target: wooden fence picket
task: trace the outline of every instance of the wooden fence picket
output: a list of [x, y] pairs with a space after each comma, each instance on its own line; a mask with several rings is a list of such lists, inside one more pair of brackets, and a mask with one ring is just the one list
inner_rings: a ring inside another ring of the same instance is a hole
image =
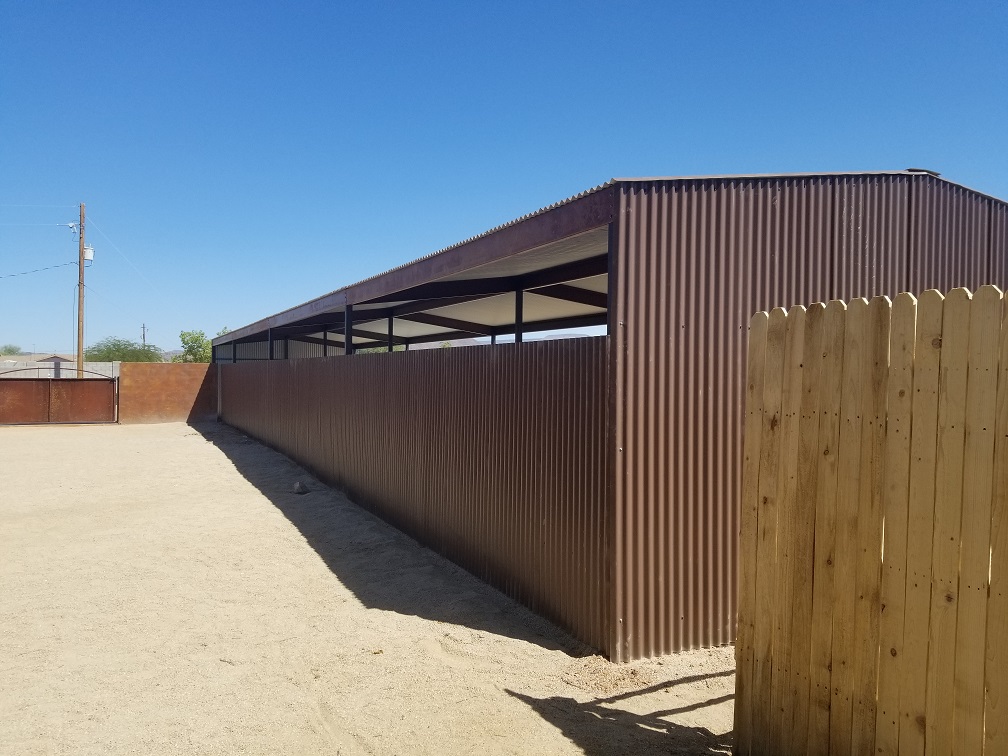
[[845, 334], [837, 490], [835, 536], [832, 662], [831, 670], [830, 753], [836, 756], [850, 754], [853, 717], [853, 700], [855, 643], [854, 630], [855, 613], [857, 524], [860, 477], [864, 377], [866, 369], [866, 333], [868, 302], [857, 298], [848, 304]]
[[754, 636], [753, 683], [752, 752], [756, 754], [771, 754], [772, 678], [773, 619], [775, 615], [776, 571], [777, 485], [780, 451], [780, 427], [786, 329], [786, 313], [778, 307], [769, 314], [765, 354], [765, 373], [758, 487], [756, 585], [754, 613], [761, 621], [756, 622]]
[[856, 559], [852, 715], [852, 749], [854, 753], [871, 753], [875, 739], [876, 711], [876, 692], [881, 588], [880, 584], [883, 519], [883, 484], [891, 305], [887, 297], [876, 297], [869, 303], [866, 315], [865, 358], [862, 388], [862, 423], [860, 477], [857, 510], [857, 538], [855, 554]]
[[928, 634], [922, 630], [928, 627], [930, 617], [935, 495], [935, 473], [937, 457], [937, 435], [941, 337], [944, 312], [944, 298], [938, 291], [930, 290], [923, 293], [918, 300], [914, 359], [914, 391], [912, 412], [910, 476], [909, 481], [907, 555], [907, 582], [905, 604], [903, 663], [901, 667], [899, 752], [904, 753], [923, 753], [925, 748], [928, 652]]
[[995, 415], [991, 418], [995, 429], [995, 441], [992, 484], [991, 549], [990, 583], [986, 638], [985, 683], [986, 691], [985, 714], [985, 755], [1008, 753], [1008, 298], [1003, 298], [999, 354], [998, 387]]
[[771, 704], [773, 708], [770, 745], [773, 753], [789, 753], [792, 722], [793, 700], [791, 696], [792, 612], [795, 575], [793, 567], [794, 557], [794, 524], [797, 514], [797, 461], [802, 384], [802, 364], [804, 344], [806, 309], [798, 305], [787, 312], [786, 323], [780, 429], [780, 451], [777, 490], [778, 494], [777, 525], [775, 619], [773, 652], [774, 662]]
[[756, 567], [757, 521], [761, 430], [762, 426], [764, 373], [768, 315], [762, 312], [754, 315], [750, 323], [745, 398], [746, 418], [745, 425], [739, 548], [739, 601], [736, 649], [736, 698], [734, 734], [736, 753], [749, 755], [752, 742], [752, 692]]
[[952, 726], [954, 707], [954, 670], [956, 639], [956, 619], [959, 589], [958, 578], [962, 501], [964, 437], [971, 295], [965, 289], [955, 289], [945, 299], [941, 342], [934, 522], [926, 716], [926, 747], [928, 753], [943, 756], [952, 753]]
[[964, 438], [963, 484], [956, 647], [955, 656], [953, 741], [955, 753], [983, 753], [984, 678], [987, 596], [990, 565], [990, 533], [993, 472], [994, 428], [992, 421], [996, 413], [998, 351], [1001, 321], [1001, 293], [991, 285], [978, 290], [972, 299], [969, 327], [967, 390]]
[[802, 378], [797, 461], [796, 502], [793, 523], [792, 596], [791, 629], [792, 660], [790, 668], [789, 706], [794, 710], [783, 722], [788, 734], [786, 753], [801, 754], [805, 752], [809, 715], [810, 681], [810, 651], [812, 632], [814, 538], [815, 534], [815, 506], [810, 506], [816, 499], [819, 453], [818, 437], [820, 396], [822, 387], [821, 376], [825, 306], [820, 303], [809, 307], [806, 313], [802, 366]]
[[885, 522], [880, 623], [878, 692], [875, 753], [896, 754], [899, 748], [900, 704], [900, 685], [902, 677], [904, 626], [906, 589], [911, 414], [913, 405], [914, 353], [917, 301], [911, 294], [901, 294], [893, 301], [890, 334], [890, 359], [887, 393], [888, 417], [885, 453], [885, 478], [883, 484], [883, 506]]
[[825, 753], [829, 750], [830, 728], [832, 645], [833, 582], [835, 554], [836, 506], [843, 369], [846, 317], [846, 304], [833, 300], [825, 308], [823, 321], [822, 354], [820, 365], [821, 383], [818, 410], [819, 418], [817, 454], [813, 582], [812, 628], [810, 647], [810, 700], [807, 744], [811, 753]]

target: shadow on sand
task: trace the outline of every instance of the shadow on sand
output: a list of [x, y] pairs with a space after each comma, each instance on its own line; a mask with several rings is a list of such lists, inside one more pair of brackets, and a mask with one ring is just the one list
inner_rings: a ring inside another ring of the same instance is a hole
[[[191, 423], [191, 427], [222, 451], [245, 479], [257, 488], [298, 530], [335, 575], [365, 606], [454, 624], [525, 641], [577, 657], [595, 653], [550, 622], [531, 612], [448, 560], [349, 501], [340, 492], [320, 482], [290, 459], [222, 423]], [[309, 494], [294, 494], [294, 485], [299, 481], [308, 485]], [[287, 469], [290, 474], [276, 473]]]
[[[595, 652], [550, 623], [348, 500], [340, 492], [321, 483], [294, 462], [223, 423], [191, 423], [203, 437], [223, 452], [247, 481], [256, 487], [298, 530], [336, 576], [365, 606], [459, 625], [521, 640], [579, 658]], [[590, 756], [608, 754], [730, 754], [731, 734], [716, 736], [706, 729], [670, 723], [662, 718], [731, 699], [729, 695], [675, 709], [640, 715], [615, 708], [611, 704], [682, 684], [733, 673], [729, 672], [680, 679], [637, 691], [581, 703], [572, 698], [557, 696], [541, 699], [508, 690], [508, 695], [521, 700]], [[299, 481], [308, 485], [309, 494], [295, 494], [294, 485]]]
[[684, 678], [628, 693], [581, 703], [570, 697], [555, 696], [541, 699], [508, 690], [508, 694], [524, 702], [544, 719], [552, 724], [589, 756], [606, 756], [620, 754], [634, 754], [640, 756], [676, 754], [731, 754], [732, 734], [716, 735], [706, 728], [686, 726], [667, 721], [665, 717], [718, 704], [732, 699], [734, 695], [728, 694], [690, 705], [644, 714], [637, 714], [610, 706], [614, 703], [683, 684], [729, 675], [734, 672], [723, 672]]

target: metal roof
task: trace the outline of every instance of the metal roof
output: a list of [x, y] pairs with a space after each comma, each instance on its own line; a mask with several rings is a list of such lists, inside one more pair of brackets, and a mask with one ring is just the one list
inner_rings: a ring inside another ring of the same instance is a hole
[[[529, 290], [565, 284], [570, 286], [582, 278], [594, 278], [605, 271], [599, 261], [579, 271], [576, 263], [607, 254], [606, 229], [611, 218], [612, 202], [608, 196], [599, 202], [599, 195], [614, 184], [608, 182], [385, 272], [341, 288], [214, 339], [215, 346], [234, 341], [260, 339], [272, 329], [276, 336], [283, 336], [283, 329], [295, 328], [314, 319], [321, 323], [331, 314], [334, 333], [342, 329], [341, 319], [346, 305], [359, 308], [354, 324], [371, 322], [364, 313], [381, 311], [381, 318], [388, 318], [388, 310], [407, 308], [413, 310], [417, 302], [426, 301], [434, 306], [421, 311], [445, 317], [444, 306], [467, 304], [466, 311], [491, 330], [500, 327], [481, 319], [485, 314], [489, 321], [501, 321], [501, 295], [520, 286]], [[555, 325], [555, 321], [570, 318], [582, 326], [586, 315], [604, 316], [606, 305], [592, 307], [579, 300], [562, 309], [539, 302], [544, 296], [535, 296], [527, 305], [530, 330], [538, 324]], [[409, 327], [410, 338], [437, 337], [466, 337], [482, 331], [449, 330], [430, 323], [418, 330], [414, 324]], [[565, 293], [583, 300], [599, 293], [596, 281], [588, 285], [583, 292], [550, 290], [555, 294]], [[543, 225], [543, 217], [558, 210], [566, 211], [567, 223]], [[536, 274], [555, 269], [560, 279], [536, 279]], [[472, 285], [481, 282], [490, 286], [486, 292], [477, 292]], [[447, 291], [420, 290], [439, 284]], [[317, 338], [323, 331], [323, 325], [308, 336]], [[464, 302], [441, 303], [452, 298], [463, 298]], [[366, 339], [354, 339], [354, 344], [366, 343]]]
[[[924, 175], [958, 187], [932, 171], [921, 169], [906, 170], [616, 178], [412, 261], [328, 293], [213, 339], [215, 347], [235, 341], [264, 340], [271, 331], [275, 338], [290, 337], [309, 340], [343, 331], [343, 315], [348, 305], [355, 311], [354, 326], [394, 319], [403, 339], [417, 340], [514, 332], [514, 318], [503, 324], [506, 297], [514, 301], [516, 288], [534, 292], [525, 307], [526, 330], [561, 326], [567, 318], [576, 326], [605, 321], [606, 303], [597, 295], [605, 293], [607, 267], [601, 258], [608, 252], [607, 228], [615, 213], [617, 189], [632, 184], [778, 180], [823, 177]], [[449, 327], [445, 318], [469, 324], [470, 330]], [[352, 338], [355, 345], [370, 343], [369, 335]], [[364, 329], [363, 333], [387, 334], [383, 321], [380, 332]], [[552, 297], [553, 302], [543, 303], [543, 297]]]

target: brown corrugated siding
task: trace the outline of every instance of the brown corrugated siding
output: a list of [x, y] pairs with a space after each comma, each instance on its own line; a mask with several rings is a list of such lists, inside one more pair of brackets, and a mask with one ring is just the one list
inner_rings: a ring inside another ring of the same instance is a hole
[[605, 525], [607, 372], [607, 338], [592, 338], [479, 348], [461, 348], [343, 357], [221, 365], [222, 419], [299, 461], [325, 481], [344, 488], [353, 500], [596, 647], [605, 648], [609, 623], [608, 572], [609, 559]]
[[[893, 295], [905, 290], [907, 271], [907, 224], [909, 176], [847, 176], [836, 178], [833, 213], [834, 235], [834, 249], [825, 245], [808, 251], [811, 256], [833, 255], [833, 276], [829, 293], [832, 298], [846, 301], [859, 297], [870, 298], [879, 295]], [[806, 297], [787, 304], [807, 304], [827, 300]], [[768, 310], [782, 302], [773, 302], [762, 308]], [[803, 295], [812, 291], [796, 290]]]
[[[315, 358], [326, 356], [324, 353], [325, 345], [311, 342], [307, 342], [291, 339], [287, 341], [287, 354], [290, 359]], [[336, 346], [331, 343], [328, 347], [329, 357], [336, 354]], [[280, 356], [283, 354], [283, 346], [276, 346], [275, 348]]]
[[616, 221], [615, 303], [613, 360], [615, 464], [614, 656], [627, 659], [728, 642], [734, 637], [737, 524], [746, 325], [754, 312], [774, 307], [937, 288], [1006, 283], [1006, 205], [923, 174], [640, 182], [623, 184]]
[[989, 281], [1004, 291], [1008, 290], [1008, 204], [992, 201], [990, 213], [990, 270]]
[[[254, 360], [265, 360], [269, 359], [269, 342], [265, 341], [259, 341], [257, 342], [238, 342], [233, 344], [233, 348], [236, 353], [238, 362]], [[227, 355], [231, 357], [234, 355]]]
[[[1004, 206], [969, 192], [937, 187], [928, 176], [869, 175], [643, 182], [623, 185], [616, 220], [615, 304], [613, 357], [615, 472], [614, 656], [626, 659], [731, 642], [735, 629], [736, 565], [746, 327], [753, 312], [841, 298], [899, 293], [916, 281], [943, 286], [954, 268], [960, 277], [977, 276], [988, 256], [986, 202]], [[955, 231], [925, 236], [923, 216], [914, 214], [914, 196], [932, 192], [930, 214], [946, 219], [935, 227]], [[913, 251], [913, 239], [925, 240], [935, 248], [950, 244], [955, 266], [930, 253]], [[932, 274], [914, 270], [924, 260], [931, 260]]]
[[[930, 289], [948, 291], [958, 287], [966, 287], [973, 291], [990, 282], [990, 218], [992, 206], [1003, 204], [965, 188], [924, 175], [912, 183], [909, 225], [909, 278], [904, 290], [917, 293]], [[884, 292], [891, 295], [897, 292]]]

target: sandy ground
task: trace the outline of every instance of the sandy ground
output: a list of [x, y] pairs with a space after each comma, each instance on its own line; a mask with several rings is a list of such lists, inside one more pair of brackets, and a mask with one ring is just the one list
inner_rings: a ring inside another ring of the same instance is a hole
[[[732, 649], [701, 651], [619, 666], [592, 655], [559, 630], [321, 485], [287, 459], [223, 426], [152, 425], [146, 426], [0, 427], [0, 754], [70, 753], [587, 754], [728, 753], [734, 681]], [[296, 481], [307, 483], [309, 494], [292, 493]]]

